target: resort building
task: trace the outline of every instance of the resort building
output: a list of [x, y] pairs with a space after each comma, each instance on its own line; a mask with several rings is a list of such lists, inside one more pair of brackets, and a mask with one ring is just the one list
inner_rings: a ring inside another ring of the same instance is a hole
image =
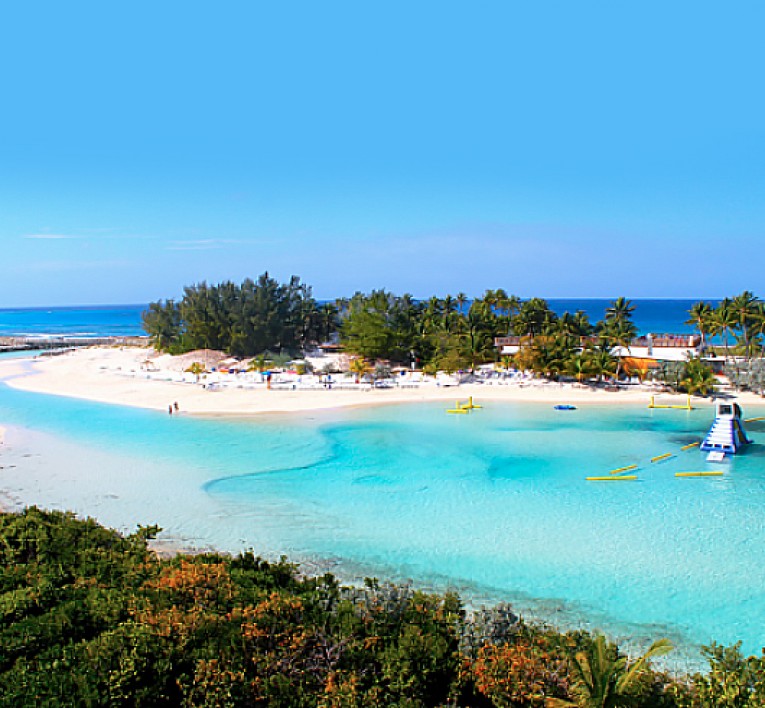
[[[630, 357], [634, 359], [647, 359], [655, 361], [685, 361], [692, 357], [698, 357], [702, 353], [700, 336], [693, 334], [663, 334], [657, 335], [649, 334], [632, 340], [629, 348], [616, 345], [613, 349], [613, 355], [621, 357]], [[499, 351], [501, 355], [513, 355], [533, 340], [529, 337], [507, 336], [495, 338], [495, 346]], [[581, 342], [582, 347], [589, 343], [596, 343], [596, 339], [592, 337], [582, 337]]]
[[653, 335], [649, 334], [632, 340], [629, 349], [625, 347], [615, 347], [612, 353], [616, 356], [628, 356], [640, 359], [652, 359], [658, 361], [686, 361], [690, 358], [698, 357], [702, 354], [701, 343], [701, 337], [697, 335], [681, 335], [669, 334]]

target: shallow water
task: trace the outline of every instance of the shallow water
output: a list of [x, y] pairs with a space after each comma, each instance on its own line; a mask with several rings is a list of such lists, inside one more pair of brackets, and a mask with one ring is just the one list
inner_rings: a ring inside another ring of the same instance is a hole
[[39, 349], [30, 349], [32, 350], [10, 351], [0, 351], [0, 361], [15, 359], [31, 359], [45, 352], [47, 350]]
[[[492, 404], [467, 416], [448, 416], [440, 405], [414, 405], [247, 420], [190, 418], [20, 392], [0, 385], [0, 421], [33, 430], [1, 455], [17, 467], [0, 470], [0, 488], [15, 502], [71, 508], [121, 528], [157, 522], [183, 542], [235, 551], [250, 547], [271, 555], [282, 553], [301, 559], [331, 559], [340, 575], [373, 574], [379, 577], [409, 578], [434, 588], [456, 587], [473, 599], [507, 599], [523, 610], [556, 623], [601, 627], [616, 636], [643, 639], [669, 636], [689, 648], [713, 639], [727, 643], [742, 639], [745, 651], [756, 652], [763, 645], [765, 620], [765, 427], [760, 423], [748, 427], [757, 444], [724, 465], [708, 465], [697, 448], [683, 453], [679, 447], [702, 437], [712, 420], [711, 406], [693, 411], [650, 410], [642, 407], [587, 406], [575, 411], [555, 411], [547, 404]], [[640, 465], [638, 482], [586, 483], [584, 477], [633, 463]], [[677, 479], [674, 472], [724, 468], [724, 478]], [[668, 461], [650, 465], [649, 458], [667, 452], [677, 453]]]

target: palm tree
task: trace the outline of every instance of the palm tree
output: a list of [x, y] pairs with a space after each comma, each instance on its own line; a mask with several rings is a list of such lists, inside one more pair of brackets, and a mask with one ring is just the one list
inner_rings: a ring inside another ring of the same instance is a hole
[[570, 337], [577, 335], [579, 335], [578, 324], [574, 315], [566, 311], [560, 317], [557, 322], [557, 329], [559, 333], [565, 336]]
[[606, 321], [613, 320], [611, 321], [621, 322], [631, 320], [632, 314], [637, 307], [631, 303], [633, 302], [622, 297], [618, 297], [606, 310]]
[[511, 330], [513, 316], [517, 313], [520, 307], [520, 299], [514, 295], [508, 295], [503, 289], [497, 290], [497, 308], [499, 315], [499, 321], [498, 326], [501, 327], [501, 334], [504, 335], [510, 334]]
[[267, 368], [267, 364], [271, 361], [266, 357], [265, 352], [253, 358], [249, 363], [247, 367], [247, 371], [256, 371], [262, 373]]
[[752, 340], [759, 344], [760, 350], [760, 359], [765, 358], [765, 328], [765, 303], [759, 302], [756, 307], [753, 316], [753, 321], [751, 327]]
[[500, 288], [493, 292], [496, 299], [495, 306], [500, 316], [507, 318], [511, 317], [513, 313], [517, 311], [520, 306], [520, 301], [518, 297], [514, 295], [508, 295], [506, 291]]
[[513, 320], [513, 329], [516, 335], [533, 337], [541, 333], [545, 326], [553, 322], [557, 319], [555, 315], [550, 309], [547, 302], [543, 299], [539, 298], [533, 298], [523, 302]]
[[196, 376], [196, 381], [198, 382], [201, 374], [205, 372], [206, 368], [202, 363], [198, 362], [193, 362], [186, 370], [186, 372], [191, 373]]
[[729, 298], [725, 298], [719, 304], [714, 313], [714, 327], [723, 336], [726, 355], [726, 362], [729, 357], [729, 342], [728, 337], [730, 332], [736, 325], [736, 315], [732, 307], [732, 302]]
[[462, 342], [462, 350], [471, 363], [471, 372], [474, 368], [478, 360], [485, 360], [491, 353], [495, 353], [489, 334], [490, 328], [490, 314], [487, 309], [487, 305], [481, 300], [474, 300], [466, 316], [462, 317], [458, 320], [458, 334]]
[[713, 307], [708, 303], [701, 301], [692, 305], [689, 311], [689, 318], [685, 324], [693, 325], [700, 332], [702, 349], [706, 346], [706, 334], [710, 333], [710, 329], [712, 324], [713, 314]]
[[457, 311], [457, 304], [455, 300], [452, 296], [447, 294], [443, 301], [443, 327], [447, 332], [451, 331], [451, 325], [454, 315]]
[[589, 350], [589, 361], [592, 368], [593, 375], [597, 375], [599, 383], [602, 381], [604, 376], [615, 376], [618, 369], [618, 361], [611, 353], [609, 345], [600, 345]]
[[716, 383], [715, 377], [711, 369], [698, 358], [692, 358], [687, 362], [681, 382], [682, 387], [690, 394], [699, 393], [704, 396], [713, 391]]
[[483, 295], [482, 299], [491, 310], [493, 312], [497, 306], [499, 301], [498, 291], [491, 289], [487, 289]]
[[741, 331], [744, 348], [747, 359], [751, 356], [750, 348], [749, 329], [755, 317], [759, 300], [754, 294], [749, 291], [745, 291], [732, 299], [730, 306], [736, 323], [736, 327]]
[[582, 310], [578, 310], [573, 316], [574, 323], [579, 335], [584, 337], [589, 336], [593, 333], [594, 329], [586, 312]]
[[569, 361], [574, 353], [574, 349], [571, 338], [559, 335], [545, 335], [536, 338], [529, 347], [531, 355], [530, 360], [531, 369], [536, 373], [552, 379], [556, 381], [561, 373], [567, 372]]
[[565, 365], [565, 373], [574, 377], [581, 385], [585, 379], [589, 378], [592, 374], [592, 368], [589, 356], [585, 353], [574, 354], [574, 355], [568, 359]]
[[592, 642], [583, 650], [569, 654], [569, 670], [572, 681], [571, 695], [575, 698], [574, 702], [557, 699], [548, 699], [548, 706], [582, 708], [618, 708], [634, 704], [637, 690], [643, 677], [650, 671], [650, 658], [669, 653], [674, 647], [668, 639], [661, 639], [653, 643], [647, 652], [630, 665], [626, 657], [619, 655], [616, 646], [607, 641], [604, 635], [598, 634]]
[[361, 357], [359, 357], [350, 361], [349, 370], [355, 374], [355, 383], [359, 383], [361, 377], [369, 371], [369, 366], [365, 359]]

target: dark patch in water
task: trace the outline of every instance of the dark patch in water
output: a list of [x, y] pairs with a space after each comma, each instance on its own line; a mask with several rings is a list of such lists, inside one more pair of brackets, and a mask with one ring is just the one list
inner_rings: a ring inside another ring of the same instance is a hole
[[354, 479], [353, 484], [376, 486], [389, 486], [395, 483], [388, 478], [383, 477], [379, 475], [366, 475]]

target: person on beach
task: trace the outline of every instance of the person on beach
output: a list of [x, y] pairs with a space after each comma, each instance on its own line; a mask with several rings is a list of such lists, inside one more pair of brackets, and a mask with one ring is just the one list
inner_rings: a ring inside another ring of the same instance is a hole
[[172, 417], [173, 411], [173, 407], [174, 406], [170, 405], [168, 407], [168, 412]]
[[179, 406], [178, 402], [174, 402], [173, 407], [175, 413], [178, 413], [179, 411]]

